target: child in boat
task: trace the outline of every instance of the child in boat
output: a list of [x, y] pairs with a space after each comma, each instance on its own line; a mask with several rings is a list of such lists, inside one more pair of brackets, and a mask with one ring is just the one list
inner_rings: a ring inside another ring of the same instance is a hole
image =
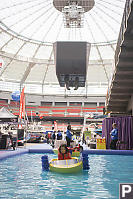
[[70, 155], [68, 148], [67, 150], [67, 145], [66, 144], [62, 144], [59, 148], [58, 159], [59, 160], [71, 159], [71, 153]]

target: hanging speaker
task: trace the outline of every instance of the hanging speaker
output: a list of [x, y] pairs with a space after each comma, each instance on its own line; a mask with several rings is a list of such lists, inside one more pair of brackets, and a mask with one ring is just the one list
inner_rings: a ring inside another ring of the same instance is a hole
[[76, 85], [79, 87], [84, 87], [85, 85], [87, 69], [89, 59], [90, 49], [91, 45], [89, 43], [85, 42], [57, 42], [55, 43], [54, 44], [54, 53], [55, 59], [56, 73], [60, 86], [63, 87], [68, 84], [69, 84], [69, 87], [75, 87], [76, 90]]

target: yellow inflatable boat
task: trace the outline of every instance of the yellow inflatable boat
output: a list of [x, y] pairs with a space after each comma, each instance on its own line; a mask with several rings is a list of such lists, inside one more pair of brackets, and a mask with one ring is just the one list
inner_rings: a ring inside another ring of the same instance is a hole
[[49, 164], [50, 171], [61, 173], [76, 173], [82, 171], [83, 167], [83, 165], [82, 160], [79, 159], [75, 157], [74, 157], [71, 159], [64, 160], [52, 159]]

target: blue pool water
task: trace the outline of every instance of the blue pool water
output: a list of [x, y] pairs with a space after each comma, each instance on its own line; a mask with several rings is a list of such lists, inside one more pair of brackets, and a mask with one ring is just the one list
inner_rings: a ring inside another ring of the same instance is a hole
[[[90, 169], [89, 171], [84, 171], [78, 174], [61, 174], [43, 171], [42, 172], [41, 158], [43, 154], [25, 154], [1, 161], [0, 162], [0, 199], [14, 199], [12, 198], [21, 199], [46, 199], [105, 199], [103, 198], [111, 199], [118, 199], [119, 189], [119, 183], [129, 183], [133, 182], [133, 156], [109, 155], [89, 155]], [[50, 159], [57, 156], [52, 154], [48, 154]]]

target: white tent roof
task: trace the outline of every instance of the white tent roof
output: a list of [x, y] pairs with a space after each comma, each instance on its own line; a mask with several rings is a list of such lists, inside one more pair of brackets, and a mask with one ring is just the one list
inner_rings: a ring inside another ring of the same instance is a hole
[[0, 118], [15, 118], [17, 117], [8, 110], [4, 107], [3, 106], [0, 110]]

